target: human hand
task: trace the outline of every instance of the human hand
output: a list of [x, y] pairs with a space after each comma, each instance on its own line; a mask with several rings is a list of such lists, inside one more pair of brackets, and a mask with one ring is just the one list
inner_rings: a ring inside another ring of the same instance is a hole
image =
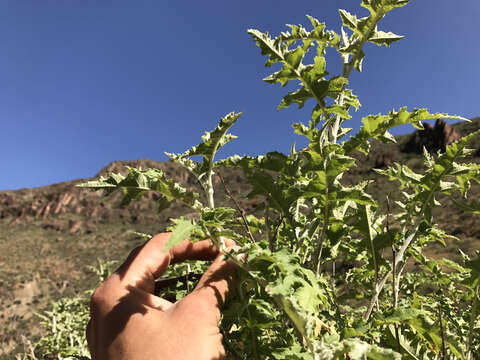
[[[207, 240], [194, 243], [186, 240], [166, 252], [162, 251], [172, 234], [164, 233], [155, 236], [142, 246], [133, 251], [119, 269], [97, 288], [92, 297], [91, 304], [91, 318], [87, 327], [87, 339], [93, 360], [135, 360], [139, 359], [188, 360], [210, 360], [225, 359], [225, 353], [222, 343], [222, 336], [219, 330], [220, 309], [228, 292], [228, 285], [234, 274], [235, 264], [232, 260], [223, 261], [223, 255]], [[214, 260], [191, 293], [175, 303], [173, 303], [154, 295], [155, 279], [165, 273], [169, 264], [191, 259], [202, 260]], [[227, 249], [235, 245], [233, 241], [226, 240]]]

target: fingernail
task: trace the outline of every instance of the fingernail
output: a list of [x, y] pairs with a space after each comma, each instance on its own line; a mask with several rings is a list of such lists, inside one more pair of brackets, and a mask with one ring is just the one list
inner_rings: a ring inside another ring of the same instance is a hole
[[247, 254], [243, 253], [239, 253], [241, 254], [237, 254], [236, 257], [239, 260], [245, 262], [247, 259]]
[[231, 247], [228, 249], [232, 249], [235, 253], [236, 252], [241, 249], [241, 246], [237, 245], [235, 245]]

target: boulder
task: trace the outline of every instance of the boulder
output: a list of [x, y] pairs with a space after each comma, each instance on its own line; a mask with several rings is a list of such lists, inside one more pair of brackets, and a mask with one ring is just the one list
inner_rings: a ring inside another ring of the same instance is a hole
[[415, 131], [410, 137], [406, 144], [402, 147], [401, 151], [405, 153], [422, 153], [424, 147], [430, 152], [435, 152], [439, 150], [443, 152], [446, 150], [446, 146], [460, 139], [461, 135], [450, 125], [442, 119], [437, 119], [433, 127], [427, 123], [423, 123], [424, 129]]

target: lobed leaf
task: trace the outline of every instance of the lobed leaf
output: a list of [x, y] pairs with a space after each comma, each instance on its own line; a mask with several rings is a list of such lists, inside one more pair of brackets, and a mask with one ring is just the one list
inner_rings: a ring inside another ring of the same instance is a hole
[[76, 186], [80, 187], [89, 188], [96, 190], [104, 190], [107, 195], [117, 189], [123, 189], [124, 195], [121, 205], [126, 205], [132, 200], [138, 199], [145, 193], [150, 190], [161, 194], [166, 198], [159, 201], [165, 206], [165, 199], [169, 202], [176, 200], [180, 201], [197, 210], [201, 209], [202, 205], [198, 200], [199, 196], [197, 193], [187, 190], [172, 180], [168, 179], [165, 175], [163, 171], [156, 169], [150, 169], [144, 170], [128, 167], [129, 172], [128, 176], [124, 176], [120, 174], [111, 174], [106, 178], [102, 177], [97, 180], [87, 182]]

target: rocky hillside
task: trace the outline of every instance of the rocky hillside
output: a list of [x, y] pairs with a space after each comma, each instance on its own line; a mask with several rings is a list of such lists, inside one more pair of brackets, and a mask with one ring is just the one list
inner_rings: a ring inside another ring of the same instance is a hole
[[[156, 223], [161, 223], [184, 212], [188, 209], [180, 204], [175, 204], [164, 212], [161, 217], [156, 216], [155, 201], [159, 199], [158, 195], [152, 192], [145, 194], [141, 201], [135, 201], [124, 207], [119, 206], [122, 194], [118, 192], [104, 198], [101, 191], [91, 191], [75, 186], [90, 179], [82, 179], [52, 185], [39, 188], [0, 192], [0, 218], [2, 224], [14, 228], [20, 227], [32, 223], [39, 225], [42, 229], [55, 231], [59, 234], [67, 233], [74, 234], [88, 234], [94, 232], [98, 225], [113, 222], [119, 222], [123, 224]], [[116, 161], [103, 168], [94, 178], [105, 176], [113, 172], [124, 174], [128, 173], [126, 166], [161, 169], [171, 178], [184, 185], [187, 189], [200, 192], [200, 187], [195, 178], [179, 165], [171, 162], [158, 162], [145, 159], [133, 161]], [[239, 171], [224, 172], [223, 176], [226, 184], [238, 193], [247, 189]]]
[[[176, 203], [158, 216], [156, 209], [157, 194], [148, 193], [142, 199], [123, 207], [119, 206], [122, 194], [116, 193], [104, 198], [101, 193], [74, 187], [87, 179], [81, 179], [39, 188], [10, 191], [0, 191], [0, 330], [0, 358], [14, 359], [14, 353], [20, 349], [20, 334], [36, 335], [40, 333], [39, 320], [31, 314], [46, 306], [50, 300], [83, 291], [94, 284], [95, 276], [86, 266], [95, 264], [97, 258], [109, 260], [124, 258], [131, 248], [142, 241], [131, 231], [154, 233], [165, 230], [170, 217], [193, 216], [186, 207]], [[355, 183], [361, 178], [368, 177], [375, 181], [370, 188], [371, 193], [381, 201], [386, 196], [398, 193], [398, 187], [378, 177], [372, 169], [390, 166], [395, 161], [404, 163], [417, 170], [423, 166], [421, 151], [424, 146], [431, 151], [442, 150], [446, 145], [462, 136], [480, 128], [480, 118], [476, 118], [472, 122], [450, 125], [440, 120], [433, 126], [425, 126], [425, 130], [398, 137], [398, 144], [373, 144], [369, 157], [358, 155], [358, 167], [351, 171], [343, 180], [348, 183]], [[476, 222], [472, 215], [463, 213], [451, 205], [445, 204], [437, 214], [437, 220], [445, 230], [461, 239], [462, 244], [452, 243], [446, 248], [434, 250], [443, 254], [452, 254], [459, 245], [467, 253], [480, 248], [480, 222]], [[161, 168], [167, 175], [191, 190], [199, 191], [199, 185], [192, 175], [176, 164], [143, 159], [134, 161], [117, 161], [110, 164], [99, 172], [96, 177], [113, 172], [126, 173], [125, 165], [146, 168]], [[255, 211], [256, 201], [245, 198], [249, 188], [240, 172], [233, 169], [222, 169], [221, 173], [229, 190], [246, 211]], [[225, 195], [222, 185], [218, 184], [217, 203], [233, 206]], [[480, 162], [480, 150], [472, 160]], [[476, 149], [480, 148], [480, 138], [473, 145]], [[474, 190], [473, 196], [480, 197]]]

